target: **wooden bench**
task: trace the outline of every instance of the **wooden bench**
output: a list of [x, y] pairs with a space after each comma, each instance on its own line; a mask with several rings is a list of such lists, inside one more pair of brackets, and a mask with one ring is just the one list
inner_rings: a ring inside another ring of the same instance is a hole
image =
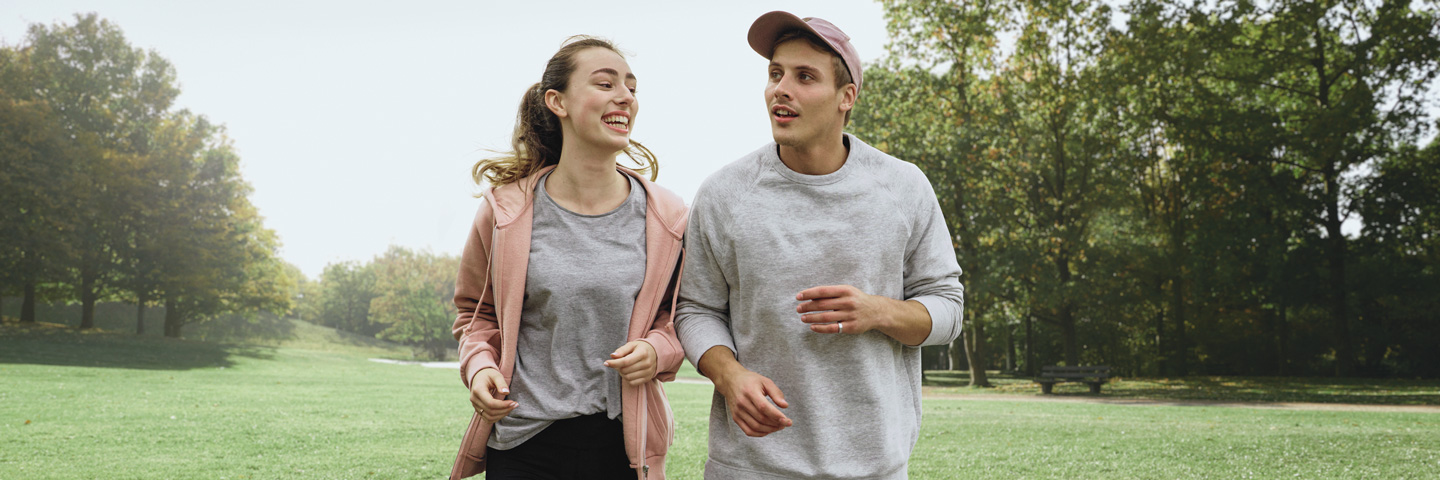
[[1033, 380], [1041, 385], [1042, 394], [1051, 394], [1053, 385], [1059, 382], [1066, 381], [1083, 382], [1087, 384], [1092, 394], [1101, 394], [1101, 386], [1110, 378], [1110, 367], [1106, 366], [1043, 366], [1041, 377]]

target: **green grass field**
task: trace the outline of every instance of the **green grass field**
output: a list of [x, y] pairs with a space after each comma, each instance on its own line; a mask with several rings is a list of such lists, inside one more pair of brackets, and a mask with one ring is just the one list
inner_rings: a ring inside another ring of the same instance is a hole
[[[49, 328], [20, 332], [13, 325], [0, 329], [0, 479], [151, 478], [437, 479], [446, 476], [471, 408], [454, 370], [370, 362], [367, 358], [407, 355], [409, 349], [347, 340], [318, 327], [297, 324], [295, 339], [268, 346], [228, 345]], [[925, 400], [924, 427], [910, 465], [911, 478], [1435, 478], [1440, 462], [1440, 413], [1281, 410], [1221, 407], [1137, 406], [967, 398], [949, 394]], [[667, 468], [673, 479], [701, 478], [711, 390], [708, 385], [667, 384], [679, 427]]]

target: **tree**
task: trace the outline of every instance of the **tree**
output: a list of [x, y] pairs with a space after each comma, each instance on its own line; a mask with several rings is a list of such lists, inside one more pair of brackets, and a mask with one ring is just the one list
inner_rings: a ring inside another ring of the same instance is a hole
[[1412, 142], [1422, 127], [1424, 94], [1435, 77], [1440, 50], [1440, 26], [1433, 11], [1415, 11], [1409, 1], [1282, 1], [1263, 4], [1241, 1], [1189, 4], [1176, 1], [1138, 1], [1131, 10], [1136, 49], [1153, 48], [1141, 55], [1164, 56], [1182, 76], [1151, 78], [1188, 97], [1197, 108], [1161, 111], [1160, 118], [1178, 130], [1191, 133], [1175, 138], [1185, 147], [1218, 153], [1239, 162], [1264, 165], [1304, 180], [1295, 186], [1306, 200], [1305, 214], [1322, 232], [1328, 306], [1337, 376], [1351, 374], [1356, 357], [1346, 276], [1349, 242], [1341, 227], [1350, 212], [1350, 191], [1365, 178], [1365, 169], [1356, 167], [1380, 161], [1393, 146]]
[[388, 326], [377, 337], [410, 345], [426, 352], [431, 358], [440, 359], [455, 345], [450, 330], [457, 313], [453, 300], [456, 273], [459, 269], [459, 259], [453, 256], [434, 254], [426, 251], [418, 252], [392, 245], [384, 254], [374, 260], [376, 290], [381, 294], [371, 302], [370, 311], [373, 322]]
[[[919, 112], [936, 111], [950, 121], [935, 123], [959, 138], [948, 150], [939, 150], [954, 166], [940, 164], [926, 173], [952, 171], [954, 176], [938, 173], [937, 194], [948, 189], [951, 200], [965, 198], [964, 211], [985, 212], [983, 217], [958, 219], [957, 240], [965, 258], [994, 257], [985, 267], [999, 275], [979, 278], [1015, 288], [998, 288], [1011, 302], [1023, 297], [1034, 303], [1028, 310], [1037, 318], [1061, 329], [1067, 364], [1079, 364], [1080, 354], [1076, 329], [1083, 310], [1078, 300], [1090, 282], [1081, 281], [1091, 239], [1090, 225], [1095, 214], [1109, 203], [1114, 179], [1109, 176], [1117, 142], [1109, 125], [1116, 121], [1100, 95], [1096, 63], [1108, 34], [1109, 8], [1093, 2], [1015, 1], [954, 4], [949, 2], [887, 2], [887, 15], [891, 18], [893, 66], [913, 61], [918, 69], [938, 73], [949, 87], [935, 90], [932, 96], [908, 94]], [[1004, 56], [997, 44], [1002, 31], [1018, 35], [1014, 51]], [[937, 135], [900, 127], [898, 136], [935, 143]], [[868, 88], [870, 97], [892, 93]], [[977, 336], [983, 332], [982, 322], [974, 322]]]
[[26, 38], [34, 71], [32, 79], [37, 96], [56, 110], [62, 130], [81, 147], [71, 150], [76, 168], [72, 174], [78, 180], [65, 195], [74, 202], [71, 236], [73, 285], [82, 304], [81, 328], [93, 327], [94, 303], [105, 293], [119, 273], [118, 255], [126, 240], [126, 221], [134, 216], [132, 200], [145, 185], [137, 180], [135, 170], [144, 163], [150, 127], [171, 105], [179, 90], [174, 87], [174, 69], [162, 57], [130, 46], [117, 26], [92, 14], [76, 15], [74, 25], [31, 25]]
[[222, 129], [208, 126], [202, 117], [192, 117], [192, 127], [210, 132], [200, 153], [187, 164], [184, 182], [174, 185], [171, 194], [178, 198], [174, 220], [156, 237], [166, 254], [162, 256], [160, 288], [166, 308], [165, 336], [179, 337], [185, 324], [210, 320], [222, 314], [269, 311], [278, 315], [288, 312], [292, 305], [297, 280], [286, 274], [285, 263], [275, 256], [280, 244], [274, 232], [264, 227], [258, 213], [248, 199], [251, 189], [239, 174], [239, 158]]
[[373, 337], [386, 328], [388, 324], [372, 321], [370, 310], [372, 301], [380, 295], [376, 282], [376, 266], [352, 261], [328, 264], [322, 274], [315, 302], [314, 321], [319, 324], [350, 332]]
[[0, 48], [0, 295], [19, 294], [23, 297], [20, 318], [21, 322], [34, 322], [38, 285], [60, 281], [65, 273], [59, 266], [74, 253], [67, 242], [69, 232], [73, 229], [74, 207], [66, 195], [73, 190], [75, 148], [68, 142], [58, 115], [49, 103], [37, 97], [30, 86], [36, 82], [30, 48]]

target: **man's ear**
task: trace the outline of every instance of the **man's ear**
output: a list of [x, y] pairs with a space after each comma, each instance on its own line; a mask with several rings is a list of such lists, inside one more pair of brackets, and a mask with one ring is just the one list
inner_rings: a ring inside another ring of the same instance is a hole
[[858, 96], [858, 91], [856, 85], [853, 83], [849, 83], [840, 89], [839, 95], [841, 96], [839, 103], [841, 114], [851, 111], [853, 109]]
[[552, 89], [545, 91], [544, 97], [544, 101], [547, 107], [553, 113], [560, 118], [565, 118], [567, 115], [566, 109], [563, 103], [563, 96], [559, 91]]

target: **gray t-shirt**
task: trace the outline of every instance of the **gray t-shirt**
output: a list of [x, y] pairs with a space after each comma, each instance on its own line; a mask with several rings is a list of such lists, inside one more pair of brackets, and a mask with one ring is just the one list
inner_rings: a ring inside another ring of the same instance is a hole
[[712, 398], [706, 479], [837, 478], [904, 479], [910, 453], [917, 440], [921, 415], [919, 350], [874, 330], [860, 335], [814, 333], [800, 319], [795, 298], [801, 290], [824, 285], [852, 285], [867, 293], [922, 302], [932, 318], [932, 330], [924, 345], [946, 344], [958, 336], [963, 296], [958, 263], [934, 192], [921, 170], [847, 136], [850, 149], [845, 165], [828, 175], [803, 175], [782, 164], [774, 142], [721, 169], [706, 180], [696, 195], [685, 240], [687, 247], [676, 323], [677, 333], [692, 364], [715, 345], [731, 348], [743, 366], [773, 380], [791, 406], [783, 410], [795, 425], [761, 438], [748, 437], [735, 425], [719, 393]]
[[517, 357], [508, 398], [520, 405], [495, 425], [487, 446], [503, 450], [518, 446], [550, 425], [553, 421], [604, 412], [612, 419], [621, 415], [621, 379], [616, 371], [603, 365], [611, 353], [625, 343], [628, 325], [645, 272], [645, 188], [629, 176], [630, 194], [620, 207], [600, 215], [583, 215], [566, 210], [551, 199], [544, 188], [546, 177], [536, 184], [532, 233], [524, 301], [517, 344]]

